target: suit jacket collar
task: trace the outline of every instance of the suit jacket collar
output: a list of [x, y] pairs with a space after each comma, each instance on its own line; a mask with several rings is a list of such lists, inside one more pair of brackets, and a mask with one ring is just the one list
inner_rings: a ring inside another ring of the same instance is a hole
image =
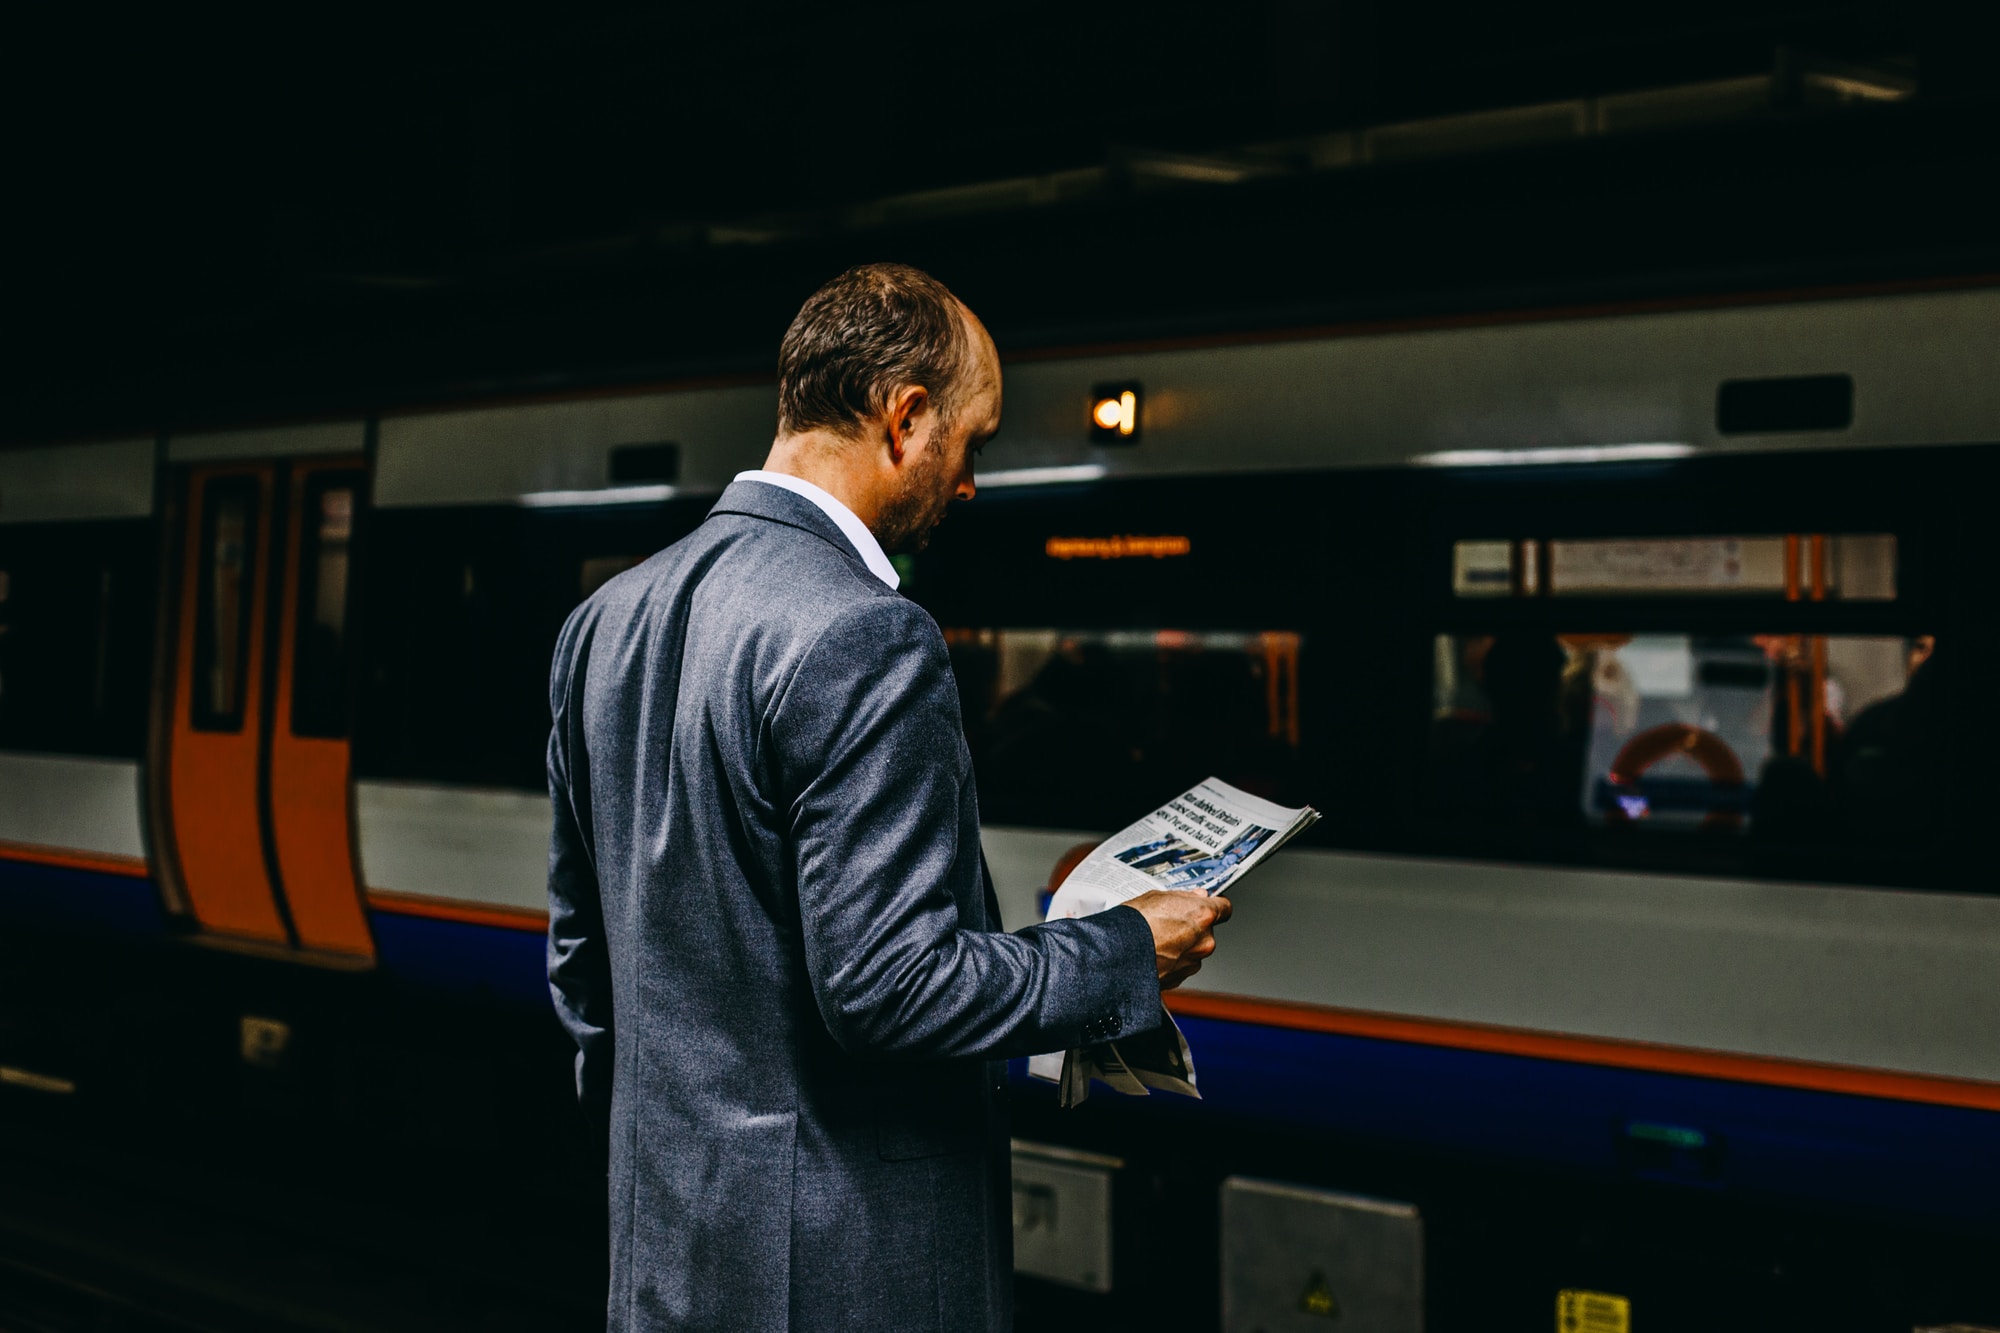
[[866, 574], [870, 580], [878, 581], [848, 538], [826, 513], [806, 498], [783, 488], [754, 481], [734, 481], [726, 488], [709, 514], [737, 514], [772, 521], [807, 532], [828, 542]]

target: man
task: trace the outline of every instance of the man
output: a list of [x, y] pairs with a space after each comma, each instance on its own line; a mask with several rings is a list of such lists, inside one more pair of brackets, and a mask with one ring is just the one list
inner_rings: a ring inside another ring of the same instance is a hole
[[1228, 902], [1159, 892], [1097, 916], [1003, 934], [980, 852], [977, 800], [945, 646], [933, 621], [899, 594], [887, 552], [920, 550], [954, 498], [973, 497], [972, 458], [999, 428], [1001, 388], [997, 355], [981, 324], [937, 281], [911, 268], [879, 264], [848, 271], [808, 299], [780, 348], [779, 429], [764, 470], [739, 475], [697, 532], [604, 585], [569, 618], [554, 654], [549, 770], [555, 820], [551, 852], [549, 970], [558, 1011], [577, 1044], [578, 1096], [609, 1132], [612, 1329], [993, 1330], [1010, 1326], [1012, 1234], [1001, 1060], [1138, 1031], [1158, 1021], [1159, 993], [1198, 969]]

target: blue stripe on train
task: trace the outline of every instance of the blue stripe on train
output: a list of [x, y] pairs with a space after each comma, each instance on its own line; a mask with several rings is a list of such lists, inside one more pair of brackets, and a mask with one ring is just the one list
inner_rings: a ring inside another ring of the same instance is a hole
[[[1124, 1113], [1181, 1117], [1222, 1115], [1601, 1172], [1618, 1171], [1705, 1187], [1914, 1213], [1991, 1220], [2000, 1198], [2000, 1113], [1621, 1069], [1185, 1017], [1180, 1020], [1196, 1056], [1204, 1098], [1199, 1104], [1164, 1095], [1129, 1102], [1104, 1089], [1094, 1094]], [[542, 936], [536, 933], [373, 910], [370, 914], [383, 968], [411, 982], [515, 1005], [547, 1007]], [[25, 926], [160, 934], [165, 919], [151, 880], [77, 869], [0, 860], [0, 919]], [[1046, 1085], [1028, 1083], [1015, 1065], [1024, 1096], [1052, 1096]]]
[[[1403, 1141], [1409, 1144], [1798, 1200], [1813, 1200], [1937, 1217], [1993, 1218], [2000, 1193], [2000, 1113], [1183, 1017], [1200, 1072], [1203, 1101], [1197, 1103], [1166, 1095], [1131, 1101], [1100, 1088], [1096, 1096], [1135, 1114], [1233, 1117]], [[454, 988], [478, 987], [513, 1002], [547, 1006], [542, 937], [533, 933], [378, 912], [373, 914], [384, 965], [411, 977]]]
[[[2000, 1196], [2000, 1113], [1208, 1020], [1181, 1018], [1195, 1060], [1203, 1097], [1199, 1103], [1165, 1094], [1129, 1100], [1102, 1087], [1093, 1092], [1128, 1113], [1177, 1117], [1220, 1114], [1439, 1148], [1796, 1200], [1813, 1200], [1936, 1217], [1993, 1219]], [[1050, 1085], [1028, 1082], [1022, 1072], [1018, 1081], [1052, 1097]]]
[[545, 972], [544, 937], [541, 933], [446, 920], [382, 910], [369, 912], [381, 967], [409, 981], [474, 997], [483, 995], [508, 1003], [544, 1008], [552, 1007]]
[[149, 878], [0, 858], [0, 915], [27, 928], [110, 930], [134, 934], [159, 934], [165, 930], [166, 920], [155, 883]]
[[[512, 1003], [547, 1006], [549, 1001], [543, 963], [543, 938], [539, 933], [486, 927], [381, 911], [369, 912], [382, 968], [411, 981], [475, 997], [483, 994]], [[109, 931], [130, 935], [163, 935], [168, 923], [153, 879], [0, 858], [0, 921], [5, 928], [73, 932]]]

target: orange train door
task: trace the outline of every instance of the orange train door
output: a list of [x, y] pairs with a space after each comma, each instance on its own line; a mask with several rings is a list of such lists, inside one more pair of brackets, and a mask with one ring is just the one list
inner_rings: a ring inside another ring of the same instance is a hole
[[169, 895], [212, 940], [306, 952], [325, 961], [365, 963], [374, 957], [357, 872], [351, 812], [347, 674], [351, 555], [367, 479], [362, 459], [217, 464], [194, 468], [176, 479], [183, 519], [177, 556], [179, 581], [162, 702], [172, 714], [160, 731], [165, 761], [154, 765], [155, 809], [169, 836], [160, 837]]

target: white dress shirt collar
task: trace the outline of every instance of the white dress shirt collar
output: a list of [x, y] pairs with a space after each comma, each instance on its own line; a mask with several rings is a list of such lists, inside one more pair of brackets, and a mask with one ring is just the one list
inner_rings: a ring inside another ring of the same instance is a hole
[[900, 577], [875, 537], [856, 515], [833, 495], [814, 484], [792, 475], [762, 470], [747, 470], [737, 474], [734, 480], [760, 482], [790, 491], [813, 503], [837, 525], [869, 570], [893, 590], [899, 588]]

